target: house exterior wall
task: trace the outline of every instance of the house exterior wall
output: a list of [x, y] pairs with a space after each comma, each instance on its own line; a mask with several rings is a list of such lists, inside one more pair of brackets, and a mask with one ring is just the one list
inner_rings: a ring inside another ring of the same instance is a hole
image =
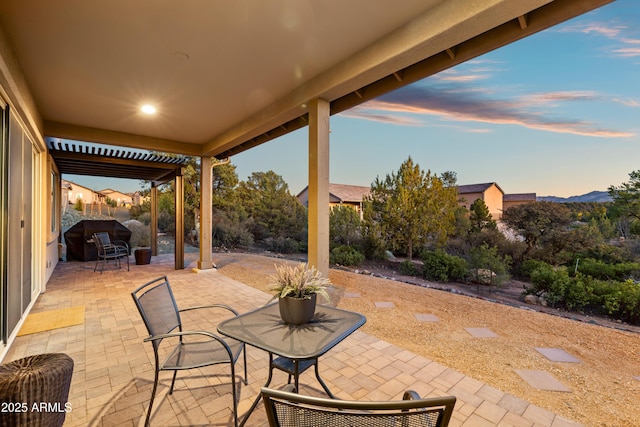
[[458, 195], [460, 201], [460, 205], [468, 209], [478, 199], [483, 200], [494, 220], [498, 220], [502, 217], [503, 207], [503, 192], [497, 185], [493, 184], [485, 188], [484, 191], [463, 193]]
[[[59, 225], [51, 227], [59, 221], [54, 212], [60, 212], [59, 195], [51, 192], [53, 182], [59, 183], [57, 174], [49, 160], [42, 130], [42, 121], [9, 44], [0, 26], [0, 112], [4, 119], [0, 125], [0, 139], [4, 135], [0, 157], [0, 184], [2, 188], [2, 218], [0, 222], [0, 236], [2, 240], [0, 283], [0, 291], [7, 296], [1, 300], [3, 314], [11, 313], [12, 318], [9, 322], [4, 314], [0, 319], [0, 330], [6, 329], [6, 333], [0, 335], [0, 362], [39, 295], [46, 288], [46, 283], [58, 262], [57, 243], [60, 233]], [[16, 169], [23, 176], [22, 185], [13, 185], [8, 176], [17, 176]], [[22, 150], [18, 161], [9, 161], [8, 152]], [[10, 224], [24, 224], [17, 228]], [[56, 203], [55, 210], [50, 203]]]
[[478, 199], [483, 199], [483, 193], [479, 192], [475, 193], [470, 193], [460, 194], [459, 197], [460, 205], [465, 207], [465, 208], [469, 209], [472, 204]]
[[520, 200], [518, 201], [503, 201], [503, 210], [505, 211], [509, 208], [515, 206], [517, 206], [530, 203], [534, 203], [536, 201], [526, 200]]
[[501, 219], [503, 211], [503, 192], [498, 188], [494, 185], [493, 185], [487, 189], [484, 194], [484, 201], [488, 208], [494, 220]]
[[514, 194], [505, 195], [503, 199], [503, 210], [505, 211], [509, 208], [515, 206], [531, 203], [535, 203], [537, 198], [535, 193], [528, 193], [524, 194], [520, 194], [512, 195]]
[[67, 199], [69, 204], [75, 205], [79, 198], [84, 204], [88, 204], [99, 203], [101, 198], [98, 193], [88, 188], [79, 185], [75, 183], [70, 183], [72, 188], [68, 191], [68, 195]]
[[126, 194], [119, 191], [113, 190], [101, 190], [100, 193], [112, 200], [116, 201], [117, 206], [122, 206], [131, 207], [133, 201], [132, 196]]

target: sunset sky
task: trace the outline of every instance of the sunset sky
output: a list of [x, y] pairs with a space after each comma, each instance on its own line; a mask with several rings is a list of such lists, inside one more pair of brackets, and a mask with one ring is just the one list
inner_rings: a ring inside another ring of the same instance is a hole
[[[447, 171], [457, 172], [458, 184], [497, 182], [506, 193], [536, 192], [538, 196], [570, 196], [600, 190], [628, 181], [629, 172], [640, 169], [640, 22], [640, 3], [636, 0], [619, 0], [597, 10], [362, 105], [331, 118], [331, 158], [330, 181], [336, 183], [369, 186], [375, 178], [395, 171], [410, 156], [425, 170], [438, 174]], [[272, 170], [284, 178], [295, 195], [307, 185], [307, 129], [305, 128], [230, 158], [242, 181], [254, 171]], [[117, 188], [127, 191], [139, 190], [139, 183], [123, 184]], [[92, 186], [88, 178], [82, 176], [77, 182]], [[97, 185], [96, 189], [120, 185], [118, 180], [112, 185]]]
[[[497, 182], [506, 193], [534, 192], [540, 195], [572, 196], [598, 190], [627, 181], [629, 172], [640, 168], [640, 22], [640, 3], [636, 0], [619, 0], [597, 10], [362, 105], [332, 118], [330, 148], [331, 158], [330, 181], [336, 183], [369, 186], [375, 178], [396, 171], [409, 155], [423, 168], [439, 174], [446, 171], [456, 171], [459, 184]], [[273, 170], [284, 178], [295, 195], [307, 185], [307, 128], [231, 158], [240, 178], [245, 179], [253, 171]]]

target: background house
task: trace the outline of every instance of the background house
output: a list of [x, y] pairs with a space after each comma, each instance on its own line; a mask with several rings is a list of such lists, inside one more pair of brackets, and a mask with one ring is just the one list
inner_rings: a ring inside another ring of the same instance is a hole
[[[330, 207], [338, 205], [345, 205], [354, 209], [360, 216], [362, 219], [362, 203], [365, 196], [369, 195], [370, 191], [370, 187], [339, 184], [333, 184], [329, 183], [329, 203]], [[305, 206], [308, 207], [308, 185], [297, 196], [298, 200]]]
[[116, 202], [118, 207], [123, 206], [130, 208], [133, 202], [133, 195], [131, 194], [122, 193], [122, 192], [108, 188], [100, 191], [100, 194], [104, 195], [107, 198]]
[[78, 199], [82, 200], [83, 204], [90, 204], [105, 203], [105, 196], [99, 192], [71, 181], [63, 180], [61, 185], [63, 190], [61, 193], [62, 203], [63, 207], [69, 204], [75, 205]]
[[478, 199], [482, 199], [488, 208], [491, 215], [496, 220], [501, 218], [503, 210], [503, 201], [504, 191], [499, 187], [497, 183], [494, 182], [490, 183], [463, 185], [457, 186], [460, 203], [468, 209]]
[[536, 193], [521, 193], [517, 194], [505, 194], [503, 197], [503, 211], [513, 206], [516, 206], [528, 203], [532, 203], [536, 202]]

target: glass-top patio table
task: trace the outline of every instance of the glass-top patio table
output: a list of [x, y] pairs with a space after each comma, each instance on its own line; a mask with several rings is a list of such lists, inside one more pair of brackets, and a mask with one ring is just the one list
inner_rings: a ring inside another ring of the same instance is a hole
[[[265, 386], [269, 386], [274, 368], [281, 370], [294, 377], [296, 389], [298, 389], [298, 375], [314, 364], [317, 380], [330, 397], [335, 398], [320, 376], [318, 368], [318, 358], [330, 350], [364, 324], [367, 319], [361, 314], [318, 304], [314, 317], [309, 323], [297, 326], [286, 324], [280, 317], [278, 304], [275, 303], [221, 322], [217, 332], [268, 352], [269, 356], [269, 374]], [[260, 400], [261, 394], [259, 394], [241, 422], [242, 427]], [[274, 360], [274, 355], [279, 356]]]

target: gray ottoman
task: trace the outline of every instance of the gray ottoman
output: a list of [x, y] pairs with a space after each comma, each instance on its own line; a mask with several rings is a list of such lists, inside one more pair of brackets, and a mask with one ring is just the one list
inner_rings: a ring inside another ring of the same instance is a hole
[[22, 426], [27, 427], [58, 427], [63, 425], [66, 415], [72, 408], [67, 404], [74, 363], [72, 358], [65, 354], [59, 353], [50, 353], [26, 357], [0, 366], [0, 427]]

